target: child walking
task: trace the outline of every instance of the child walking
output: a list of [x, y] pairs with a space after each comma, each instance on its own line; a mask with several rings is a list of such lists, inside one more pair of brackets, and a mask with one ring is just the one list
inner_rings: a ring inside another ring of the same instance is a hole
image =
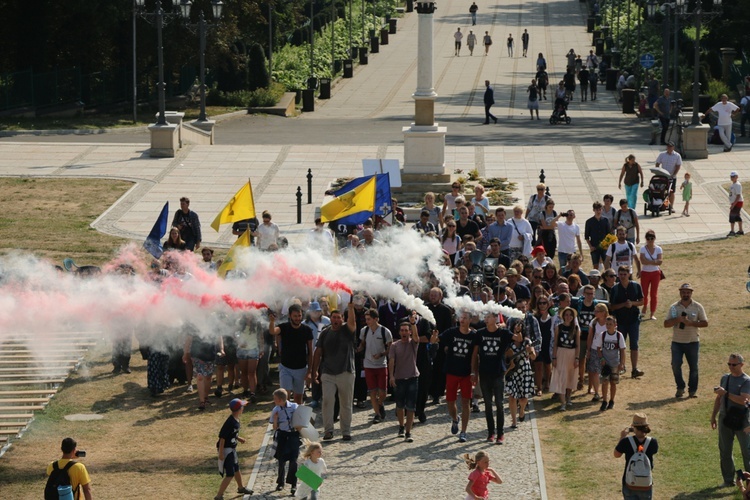
[[464, 459], [468, 467], [472, 471], [468, 477], [468, 483], [465, 489], [467, 493], [466, 500], [481, 500], [489, 498], [489, 493], [487, 486], [490, 482], [494, 482], [498, 484], [502, 484], [502, 480], [495, 470], [489, 467], [489, 456], [486, 452], [480, 451], [472, 459], [469, 454], [464, 454]]
[[681, 215], [688, 217], [690, 216], [689, 211], [689, 203], [692, 197], [692, 189], [693, 185], [691, 181], [691, 174], [687, 172], [684, 175], [684, 180], [681, 184], [680, 189], [682, 192], [682, 200], [686, 203]]
[[243, 411], [247, 401], [239, 399], [233, 399], [229, 404], [231, 414], [224, 423], [219, 433], [219, 439], [217, 443], [219, 471], [223, 478], [217, 494], [213, 500], [223, 500], [223, 494], [231, 482], [233, 477], [238, 485], [237, 493], [253, 495], [253, 491], [244, 488], [236, 451], [237, 443], [245, 443], [245, 439], [239, 436], [240, 424], [240, 417]]
[[[303, 465], [305, 466], [317, 475], [321, 477], [327, 472], [327, 467], [322, 457], [323, 449], [320, 443], [316, 442], [308, 442], [306, 447], [302, 455], [302, 459], [304, 459]], [[297, 498], [312, 500], [316, 500], [320, 498], [318, 489], [314, 490], [303, 481], [296, 493]]]
[[273, 394], [274, 407], [271, 413], [270, 421], [273, 425], [277, 446], [274, 458], [278, 459], [277, 491], [283, 490], [285, 482], [284, 475], [287, 461], [289, 466], [286, 476], [286, 483], [291, 484], [291, 495], [295, 496], [297, 484], [297, 462], [299, 455], [299, 449], [301, 445], [299, 431], [292, 426], [292, 419], [298, 404], [288, 401], [288, 392], [284, 389], [277, 389]]
[[[602, 367], [600, 376], [602, 387], [602, 402], [599, 410], [603, 411], [614, 408], [614, 400], [620, 372], [624, 370], [624, 359], [626, 346], [623, 334], [617, 331], [617, 320], [612, 316], [607, 316], [606, 321], [606, 331], [600, 336], [595, 338], [592, 344], [592, 349], [596, 348], [601, 359]], [[611, 395], [607, 403], [608, 392], [611, 385]]]

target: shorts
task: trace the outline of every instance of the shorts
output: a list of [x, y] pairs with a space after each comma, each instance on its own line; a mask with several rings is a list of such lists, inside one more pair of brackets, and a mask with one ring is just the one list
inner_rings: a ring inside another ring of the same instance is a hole
[[240, 469], [239, 465], [235, 459], [236, 455], [233, 451], [225, 457], [223, 464], [223, 477], [233, 477]]
[[738, 202], [730, 209], [729, 218], [730, 223], [738, 222], [742, 222], [740, 213], [743, 206], [743, 202]]
[[384, 367], [380, 368], [365, 368], [364, 369], [367, 388], [370, 391], [378, 390], [385, 391], [387, 388], [387, 368]]
[[534, 100], [534, 101], [529, 100], [527, 103], [527, 108], [530, 110], [539, 110], [539, 104], [538, 100]]
[[280, 387], [289, 391], [292, 391], [296, 394], [303, 394], [304, 392], [305, 378], [307, 374], [307, 368], [295, 369], [290, 369], [285, 367], [281, 364], [279, 364], [279, 383]]
[[629, 346], [631, 351], [638, 351], [639, 343], [639, 337], [640, 321], [636, 320], [634, 323], [628, 324], [618, 324], [618, 329], [623, 335], [626, 341], [629, 341]]
[[237, 350], [237, 358], [240, 360], [258, 360], [260, 352], [258, 348], [252, 349], [245, 349], [241, 348]]
[[237, 364], [238, 359], [236, 346], [229, 347], [225, 346], [224, 355], [222, 356], [217, 356], [215, 361], [218, 366], [224, 366], [233, 365]]
[[211, 361], [204, 361], [194, 357], [192, 358], [193, 366], [193, 370], [196, 375], [206, 377], [212, 377], [215, 371], [215, 362]]
[[472, 397], [472, 385], [470, 376], [457, 376], [449, 374], [446, 374], [446, 400], [455, 402], [457, 399], [458, 392], [460, 388], [462, 398], [470, 400]]
[[603, 382], [607, 381], [613, 384], [618, 384], [620, 377], [618, 367], [613, 368], [606, 364], [603, 364], [601, 370], [600, 381]]
[[418, 390], [418, 377], [413, 377], [411, 378], [397, 380], [394, 395], [397, 409], [405, 409], [408, 411], [416, 411], [416, 402]]

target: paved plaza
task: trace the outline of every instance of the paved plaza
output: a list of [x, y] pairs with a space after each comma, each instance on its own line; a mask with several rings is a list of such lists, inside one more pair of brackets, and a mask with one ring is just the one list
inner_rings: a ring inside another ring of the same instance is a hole
[[[133, 187], [92, 225], [101, 232], [144, 241], [166, 200], [174, 213], [180, 196], [188, 196], [202, 221], [204, 246], [228, 248], [235, 239], [228, 224], [217, 233], [208, 225], [244, 182], [252, 180], [257, 211], [268, 210], [293, 246], [311, 228], [325, 190], [335, 178], [361, 176], [363, 158], [404, 159], [402, 127], [409, 125], [414, 108], [411, 94], [416, 87], [417, 12], [399, 18], [398, 31], [367, 66], [357, 67], [353, 79], [335, 81], [331, 100], [316, 102], [316, 112], [292, 118], [233, 115], [217, 124], [215, 146], [186, 145], [174, 158], [149, 158], [147, 133], [141, 129], [86, 136], [44, 136], [13, 134], [0, 138], [0, 176], [123, 179], [134, 182]], [[585, 4], [573, 0], [524, 2], [499, 0], [479, 4], [478, 26], [471, 27], [467, 2], [450, 0], [439, 3], [434, 25], [436, 120], [448, 128], [445, 156], [449, 171], [477, 169], [482, 177], [506, 177], [518, 184], [516, 195], [523, 203], [534, 191], [542, 168], [558, 210], [575, 209], [580, 226], [591, 214], [591, 203], [610, 192], [617, 200], [625, 195], [616, 185], [625, 156], [634, 153], [647, 178], [661, 147], [648, 146], [649, 126], [632, 115], [623, 115], [612, 93], [601, 87], [597, 101], [573, 101], [569, 109], [572, 125], [549, 125], [552, 97], [542, 103], [539, 121], [530, 121], [526, 107], [526, 88], [535, 72], [536, 54], [545, 53], [552, 84], [561, 78], [565, 62], [564, 54], [572, 47], [585, 58], [592, 38], [585, 30]], [[469, 444], [461, 445], [448, 432], [449, 421], [443, 405], [429, 407], [427, 424], [415, 427], [413, 445], [398, 441], [391, 403], [387, 422], [370, 425], [370, 411], [355, 411], [354, 441], [325, 444], [325, 457], [332, 471], [323, 488], [330, 497], [357, 498], [362, 489], [385, 498], [460, 498], [469, 472], [458, 456], [486, 448], [506, 484], [489, 488], [496, 498], [546, 498], [546, 492], [533, 408], [520, 428], [508, 432], [505, 446], [484, 446], [484, 419], [476, 417], [469, 425]], [[691, 172], [694, 185], [690, 218], [680, 216], [683, 202], [677, 201], [677, 214], [643, 218], [643, 204], [638, 205], [642, 231], [654, 229], [658, 244], [719, 237], [728, 233], [728, 199], [721, 185], [729, 183], [729, 171], [738, 170], [741, 181], [750, 177], [750, 147], [740, 142], [731, 153], [721, 153], [721, 146], [709, 146], [709, 159], [684, 162], [683, 171]], [[466, 34], [472, 28], [480, 39], [486, 29], [495, 40], [487, 57], [479, 46], [471, 57], [465, 45], [459, 57], [453, 57], [453, 34], [459, 25]], [[253, 488], [264, 497], [274, 497], [274, 463], [264, 456], [253, 476]], [[483, 126], [483, 80], [492, 80], [496, 102], [493, 112], [501, 123]], [[303, 204], [302, 224], [296, 224], [296, 190], [301, 185], [306, 202], [306, 173], [313, 171], [312, 205]], [[530, 32], [529, 58], [520, 57], [522, 29]], [[504, 40], [512, 32], [517, 44], [514, 58], [508, 58]]]

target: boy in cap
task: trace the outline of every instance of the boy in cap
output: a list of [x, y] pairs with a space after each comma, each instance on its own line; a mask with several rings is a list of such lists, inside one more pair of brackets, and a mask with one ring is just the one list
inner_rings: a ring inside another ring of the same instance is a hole
[[273, 394], [274, 407], [271, 413], [270, 421], [273, 425], [277, 446], [274, 458], [278, 459], [278, 470], [276, 491], [281, 491], [284, 487], [284, 474], [287, 462], [289, 462], [289, 468], [285, 481], [291, 485], [291, 495], [295, 496], [297, 480], [296, 474], [298, 466], [297, 461], [301, 444], [299, 432], [292, 425], [293, 416], [299, 404], [288, 401], [288, 392], [284, 389], [277, 389]]
[[[730, 178], [732, 181], [729, 191], [730, 211], [729, 215], [730, 231], [727, 236], [744, 235], [743, 227], [742, 223], [741, 212], [743, 205], [742, 187], [738, 180], [738, 174], [735, 170], [730, 173]], [[735, 221], [738, 225], [738, 231], [735, 233], [734, 229]]]
[[231, 414], [224, 423], [219, 434], [219, 439], [217, 443], [219, 471], [223, 478], [217, 494], [213, 500], [223, 500], [223, 494], [231, 482], [233, 477], [237, 483], [238, 487], [237, 493], [252, 495], [253, 491], [244, 487], [238, 461], [236, 450], [237, 443], [245, 443], [245, 439], [239, 436], [240, 424], [240, 417], [248, 401], [236, 398], [230, 401], [229, 406]]
[[642, 486], [632, 490], [626, 482], [626, 476], [631, 457], [639, 451], [646, 454], [652, 470], [654, 463], [654, 456], [658, 451], [659, 446], [657, 440], [646, 435], [651, 431], [646, 414], [642, 413], [636, 413], [633, 417], [632, 424], [621, 431], [621, 438], [614, 450], [614, 457], [618, 458], [625, 454], [625, 469], [622, 479], [622, 491], [624, 500], [637, 499], [651, 499], [653, 495], [653, 486], [651, 485], [646, 489]]

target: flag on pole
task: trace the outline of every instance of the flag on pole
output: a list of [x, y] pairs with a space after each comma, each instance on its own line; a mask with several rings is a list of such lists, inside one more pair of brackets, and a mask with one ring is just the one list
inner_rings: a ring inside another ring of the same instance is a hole
[[[374, 215], [383, 217], [391, 212], [391, 195], [389, 174], [376, 174], [376, 187]], [[341, 188], [332, 193], [336, 196], [340, 196], [344, 194], [348, 191], [362, 184], [370, 179], [370, 177], [361, 177], [351, 181]], [[338, 224], [351, 225], [355, 225], [363, 223], [370, 215], [366, 217], [359, 213], [341, 218], [336, 221]]]
[[234, 196], [217, 216], [211, 224], [211, 227], [218, 232], [221, 224], [230, 223], [253, 218], [256, 215], [252, 190], [250, 179]]
[[377, 188], [377, 176], [354, 179], [333, 193], [336, 197], [323, 205], [320, 212], [322, 222], [339, 221], [346, 218], [346, 224], [361, 224], [374, 214], [375, 208]]
[[155, 259], [159, 259], [163, 253], [163, 249], [161, 241], [165, 234], [166, 234], [169, 214], [169, 203], [166, 202], [158, 218], [154, 224], [150, 233], [142, 245]]
[[226, 277], [226, 273], [234, 269], [236, 265], [236, 253], [240, 247], [244, 247], [248, 248], [251, 246], [250, 237], [250, 231], [246, 230], [236, 241], [229, 250], [226, 257], [216, 273], [221, 277]]

